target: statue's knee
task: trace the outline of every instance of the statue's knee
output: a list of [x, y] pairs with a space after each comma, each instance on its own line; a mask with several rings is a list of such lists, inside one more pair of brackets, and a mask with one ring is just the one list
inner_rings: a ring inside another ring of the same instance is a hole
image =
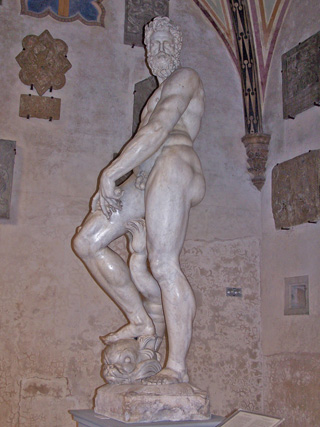
[[158, 282], [160, 284], [165, 281], [167, 281], [169, 273], [168, 264], [164, 259], [160, 259], [159, 257], [155, 256], [150, 256], [149, 254], [149, 258], [150, 268], [153, 276]]
[[89, 239], [85, 235], [80, 229], [73, 238], [72, 245], [75, 252], [81, 259], [83, 259], [89, 256], [91, 251], [90, 248]]

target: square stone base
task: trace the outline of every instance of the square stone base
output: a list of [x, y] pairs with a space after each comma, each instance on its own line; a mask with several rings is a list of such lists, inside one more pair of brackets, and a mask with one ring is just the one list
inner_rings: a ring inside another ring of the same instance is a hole
[[205, 420], [210, 418], [209, 398], [206, 393], [186, 383], [163, 385], [149, 385], [135, 384], [123, 385], [105, 385], [98, 389], [95, 401], [94, 412], [126, 423], [145, 422], [168, 421], [199, 420]]
[[[97, 414], [92, 410], [86, 409], [80, 410], [71, 410], [69, 411], [73, 418], [77, 423], [77, 427], [123, 427], [124, 423], [120, 421], [108, 418], [105, 416]], [[218, 427], [226, 419], [212, 414], [210, 420], [179, 421], [177, 422], [168, 421], [156, 422], [147, 422], [143, 423], [143, 427]], [[131, 427], [140, 427], [142, 426], [141, 422], [137, 423], [132, 423], [128, 425]]]

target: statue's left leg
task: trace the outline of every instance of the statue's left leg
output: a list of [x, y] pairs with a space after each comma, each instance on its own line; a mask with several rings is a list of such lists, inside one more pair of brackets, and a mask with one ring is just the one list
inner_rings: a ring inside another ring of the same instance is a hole
[[148, 383], [164, 383], [189, 382], [186, 366], [186, 357], [190, 344], [192, 332], [192, 325], [195, 313], [195, 299], [191, 288], [180, 267], [179, 259], [186, 233], [190, 207], [196, 204], [203, 198], [205, 185], [199, 160], [191, 147], [179, 146], [165, 148], [160, 158], [157, 162], [149, 178], [146, 190], [146, 219], [148, 256], [152, 272], [159, 284], [161, 289], [163, 306], [167, 328], [169, 349], [166, 367], [158, 374], [145, 380]]

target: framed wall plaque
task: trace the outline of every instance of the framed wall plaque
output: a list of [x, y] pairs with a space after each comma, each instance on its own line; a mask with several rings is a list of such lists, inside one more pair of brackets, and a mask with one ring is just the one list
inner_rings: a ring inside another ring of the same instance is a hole
[[304, 276], [288, 277], [284, 279], [285, 283], [285, 300], [284, 315], [309, 315], [309, 277], [306, 275]]

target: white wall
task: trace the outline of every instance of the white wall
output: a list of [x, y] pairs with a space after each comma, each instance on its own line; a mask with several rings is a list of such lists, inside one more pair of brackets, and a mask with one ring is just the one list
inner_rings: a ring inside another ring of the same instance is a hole
[[[320, 148], [320, 108], [313, 107], [297, 115], [294, 120], [282, 120], [282, 92], [281, 55], [305, 40], [319, 30], [320, 5], [317, 0], [311, 0], [307, 2], [293, 2], [288, 11], [274, 52], [266, 94], [264, 117], [265, 132], [271, 134], [271, 138], [266, 183], [262, 191], [262, 256], [261, 275], [262, 297], [262, 346], [265, 359], [265, 408], [279, 413], [286, 417], [287, 427], [294, 427], [299, 425], [316, 426], [320, 418], [319, 405], [315, 400], [315, 395], [319, 393], [320, 366], [319, 361], [320, 344], [319, 336], [320, 298], [320, 265], [319, 261], [320, 247], [320, 224], [303, 224], [286, 231], [275, 229], [271, 206], [271, 175], [273, 167], [277, 164], [309, 151]], [[309, 275], [309, 283], [310, 315], [284, 316], [284, 277]]]

